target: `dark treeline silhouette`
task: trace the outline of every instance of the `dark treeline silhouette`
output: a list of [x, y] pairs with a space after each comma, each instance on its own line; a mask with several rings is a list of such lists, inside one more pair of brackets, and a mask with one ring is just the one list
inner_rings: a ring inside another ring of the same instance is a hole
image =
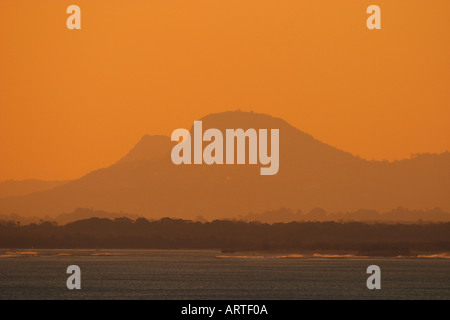
[[396, 209], [381, 213], [376, 210], [362, 209], [349, 212], [333, 212], [329, 213], [321, 208], [315, 208], [304, 214], [301, 210], [295, 211], [288, 208], [281, 208], [277, 210], [270, 210], [260, 213], [251, 213], [247, 215], [238, 216], [239, 220], [250, 221], [258, 221], [268, 223], [299, 221], [350, 221], [373, 222], [391, 222], [416, 223], [425, 221], [432, 222], [450, 222], [450, 213], [444, 211], [438, 207], [427, 210], [413, 210], [402, 207], [394, 208]]
[[[275, 210], [269, 210], [259, 213], [251, 213], [244, 215], [239, 215], [235, 219], [248, 222], [257, 221], [265, 223], [277, 223], [281, 222], [286, 223], [296, 221], [303, 222], [308, 221], [329, 222], [327, 221], [347, 222], [351, 221], [368, 222], [373, 223], [377, 222], [390, 223], [406, 223], [439, 222], [450, 222], [450, 213], [444, 211], [438, 207], [427, 210], [412, 210], [401, 206], [387, 212], [380, 212], [376, 210], [362, 209], [349, 212], [327, 212], [321, 208], [315, 208], [305, 213], [300, 210], [295, 211], [289, 208], [282, 208]], [[60, 225], [79, 220], [88, 219], [93, 217], [113, 219], [124, 217], [134, 220], [143, 216], [121, 212], [113, 212], [88, 208], [77, 208], [73, 212], [60, 214], [54, 217], [44, 216], [33, 216], [25, 217], [15, 214], [4, 214], [0, 213], [0, 221], [13, 221], [23, 224], [39, 223], [43, 220], [50, 221], [54, 221]], [[199, 214], [193, 221], [206, 222], [209, 220]]]
[[38, 224], [21, 225], [11, 221], [0, 222], [0, 248], [98, 248], [205, 249], [260, 250], [342, 250], [353, 251], [359, 254], [400, 255], [414, 254], [414, 252], [437, 252], [450, 251], [450, 223], [393, 224], [350, 222], [297, 222], [268, 224], [257, 222], [218, 220], [204, 223], [166, 218], [155, 221], [150, 221], [144, 218], [133, 220], [126, 218], [117, 218], [113, 220], [104, 218], [92, 218], [73, 222], [59, 227], [55, 222], [42, 221]]

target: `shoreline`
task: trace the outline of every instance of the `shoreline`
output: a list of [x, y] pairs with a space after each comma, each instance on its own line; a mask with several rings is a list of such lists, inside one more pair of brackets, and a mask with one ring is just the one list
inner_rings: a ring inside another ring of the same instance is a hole
[[160, 253], [172, 253], [170, 254], [196, 252], [201, 251], [206, 252], [210, 252], [217, 258], [240, 259], [450, 259], [450, 252], [442, 251], [417, 251], [404, 254], [393, 252], [380, 252], [376, 251], [370, 252], [360, 252], [348, 250], [248, 250], [192, 249], [142, 249], [130, 248], [126, 249], [122, 248], [105, 248], [101, 249], [95, 248], [44, 248], [40, 249], [34, 248], [19, 248], [15, 249], [7, 248], [0, 248], [0, 258], [48, 257], [87, 256], [105, 257], [120, 256], [149, 253], [151, 252]]

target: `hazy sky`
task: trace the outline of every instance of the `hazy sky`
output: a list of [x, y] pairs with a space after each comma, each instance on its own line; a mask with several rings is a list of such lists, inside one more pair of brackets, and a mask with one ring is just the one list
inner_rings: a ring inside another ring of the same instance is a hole
[[[98, 1], [75, 1], [82, 11], [82, 30], [67, 30], [66, 25], [68, 1], [1, 0], [0, 8], [0, 180], [32, 178], [51, 179], [73, 179], [100, 167], [108, 166], [124, 155], [145, 134], [170, 134], [175, 128], [192, 126], [193, 121], [209, 113], [237, 109], [266, 113], [283, 118], [298, 128], [331, 145], [368, 159], [401, 159], [418, 152], [442, 152], [450, 149], [450, 18], [450, 1], [425, 0], [369, 1], [347, 0], [294, 1], [266, 0]], [[381, 7], [382, 30], [369, 31], [366, 27], [366, 7], [375, 3]]]

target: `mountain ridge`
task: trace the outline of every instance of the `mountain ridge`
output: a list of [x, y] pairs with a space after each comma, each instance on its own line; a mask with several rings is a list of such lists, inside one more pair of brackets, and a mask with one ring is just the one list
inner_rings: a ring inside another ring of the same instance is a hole
[[203, 129], [214, 128], [253, 128], [280, 129], [280, 168], [277, 175], [262, 178], [259, 174], [259, 165], [173, 165], [170, 159], [170, 149], [174, 143], [166, 136], [145, 136], [121, 159], [109, 167], [92, 171], [80, 178], [46, 191], [0, 200], [0, 211], [4, 213], [15, 213], [23, 215], [55, 215], [82, 207], [115, 212], [121, 211], [153, 218], [168, 217], [191, 218], [201, 215], [209, 219], [233, 217], [254, 212], [273, 210], [283, 207], [308, 211], [318, 206], [328, 211], [352, 211], [364, 208], [385, 211], [401, 206], [413, 209], [424, 209], [438, 207], [450, 210], [450, 201], [447, 194], [450, 189], [450, 153], [421, 155], [414, 158], [390, 162], [366, 160], [324, 143], [294, 127], [282, 119], [250, 112], [232, 111], [202, 117]]

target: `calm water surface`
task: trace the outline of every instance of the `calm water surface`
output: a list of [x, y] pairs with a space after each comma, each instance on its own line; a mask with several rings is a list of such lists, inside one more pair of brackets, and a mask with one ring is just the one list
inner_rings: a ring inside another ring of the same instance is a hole
[[[0, 299], [288, 299], [450, 299], [450, 259], [430, 258], [419, 259], [405, 258], [379, 259], [347, 258], [300, 258], [296, 256], [259, 256], [255, 255], [236, 257], [225, 256], [217, 251], [137, 250], [105, 250], [34, 250], [27, 252], [23, 249], [14, 254], [0, 249]], [[381, 268], [381, 290], [368, 290], [366, 286], [366, 268], [373, 263]], [[81, 290], [68, 290], [66, 286], [67, 275], [66, 268], [73, 263], [81, 268]]]

